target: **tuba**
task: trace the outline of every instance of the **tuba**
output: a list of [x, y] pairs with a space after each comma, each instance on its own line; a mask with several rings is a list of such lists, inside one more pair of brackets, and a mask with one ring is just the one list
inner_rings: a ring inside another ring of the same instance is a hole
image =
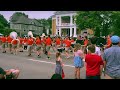
[[10, 36], [12, 39], [17, 39], [17, 35], [18, 36], [16, 32], [12, 32], [11, 31]]
[[17, 40], [18, 42], [18, 46], [20, 43], [19, 39], [17, 39], [18, 34], [17, 33], [13, 31], [13, 32], [10, 33], [10, 37], [14, 40], [11, 41]]
[[32, 37], [33, 39], [33, 35], [32, 31], [29, 31], [28, 33], [28, 37]]
[[34, 38], [33, 35], [32, 31], [29, 31], [28, 33], [28, 37], [32, 37], [35, 41], [36, 40], [35, 36]]

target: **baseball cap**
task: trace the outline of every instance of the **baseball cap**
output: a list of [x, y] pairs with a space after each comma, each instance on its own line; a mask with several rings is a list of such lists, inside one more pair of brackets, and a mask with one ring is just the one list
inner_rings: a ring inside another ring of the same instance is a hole
[[111, 42], [114, 43], [119, 43], [120, 42], [120, 38], [117, 36], [115, 35], [111, 37]]

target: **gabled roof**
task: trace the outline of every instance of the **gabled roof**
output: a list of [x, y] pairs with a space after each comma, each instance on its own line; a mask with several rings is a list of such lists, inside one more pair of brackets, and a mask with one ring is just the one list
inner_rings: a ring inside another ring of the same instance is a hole
[[30, 20], [24, 16], [20, 16], [17, 20], [18, 21], [12, 23], [21, 23], [26, 24], [31, 24], [29, 23], [30, 21]]
[[19, 24], [24, 24], [33, 25], [31, 24], [38, 26], [42, 26], [36, 19], [32, 19], [25, 17], [27, 16], [21, 15], [23, 16], [20, 16], [16, 19], [16, 17], [14, 18], [17, 20], [13, 21], [11, 21], [12, 23]]

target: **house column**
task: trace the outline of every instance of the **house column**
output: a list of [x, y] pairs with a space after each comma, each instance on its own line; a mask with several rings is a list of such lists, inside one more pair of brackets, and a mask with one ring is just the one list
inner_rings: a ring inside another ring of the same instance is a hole
[[76, 32], [76, 27], [74, 27], [74, 36], [72, 37], [77, 37]]
[[49, 33], [49, 29], [47, 29], [47, 36]]
[[71, 14], [70, 17], [70, 25], [73, 25], [73, 19]]
[[58, 17], [56, 15], [56, 35], [58, 35]]
[[72, 37], [72, 27], [70, 27], [70, 37]]
[[58, 26], [58, 17], [56, 15], [56, 26]]
[[61, 26], [61, 16], [59, 16], [59, 26]]

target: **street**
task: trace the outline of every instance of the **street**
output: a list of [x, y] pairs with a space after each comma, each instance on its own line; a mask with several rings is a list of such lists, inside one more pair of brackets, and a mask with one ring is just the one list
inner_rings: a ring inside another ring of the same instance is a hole
[[[2, 51], [0, 51], [0, 67], [4, 68], [2, 69], [7, 69], [16, 68], [20, 69], [20, 74], [18, 78], [19, 79], [50, 79], [53, 74], [54, 74], [55, 68], [55, 53], [52, 53], [50, 61], [48, 58], [47, 60], [47, 56], [43, 54], [42, 53], [41, 58], [37, 58], [37, 54], [36, 56], [35, 53], [32, 53], [32, 56], [30, 57], [27, 56], [27, 51], [22, 52], [18, 52], [18, 54], [16, 55], [10, 54], [9, 52], [5, 53], [2, 53]], [[65, 75], [65, 79], [74, 79], [74, 71], [73, 60], [73, 56], [70, 57], [70, 59], [66, 59], [64, 54], [63, 52], [62, 57], [64, 65], [63, 70], [64, 68]], [[80, 72], [81, 76], [81, 79], [85, 79], [85, 68], [86, 67], [82, 68]]]

